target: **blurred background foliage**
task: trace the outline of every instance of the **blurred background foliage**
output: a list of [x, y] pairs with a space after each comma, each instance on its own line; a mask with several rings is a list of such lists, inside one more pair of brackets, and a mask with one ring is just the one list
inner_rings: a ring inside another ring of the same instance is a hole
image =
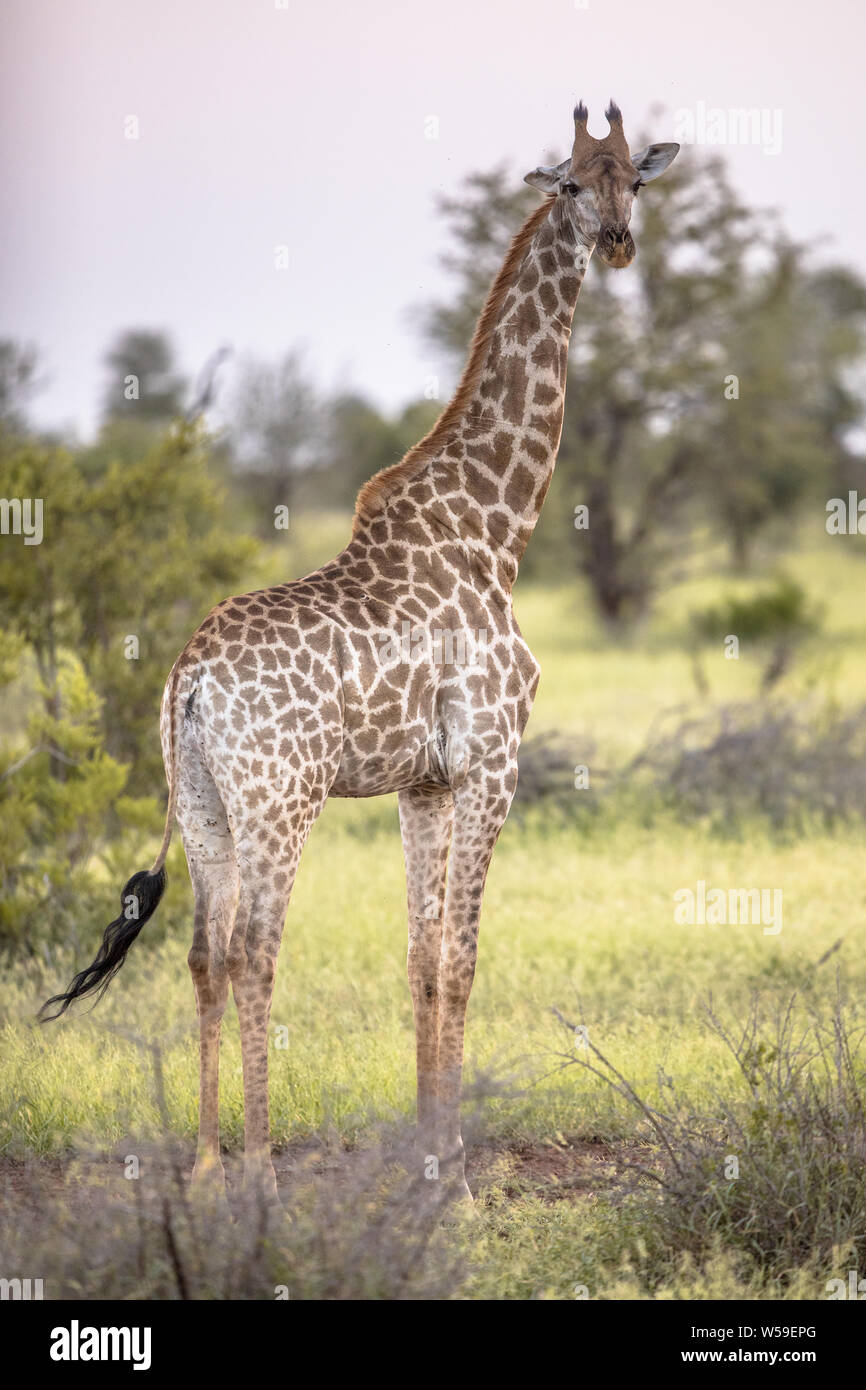
[[[814, 685], [809, 646], [825, 621], [802, 565], [803, 537], [823, 537], [825, 501], [863, 484], [863, 381], [866, 285], [845, 266], [816, 266], [770, 214], [742, 205], [721, 160], [688, 150], [640, 202], [637, 260], [626, 277], [594, 265], [577, 310], [561, 451], [544, 513], [524, 562], [519, 588], [559, 621], [548, 730], [527, 744], [518, 808], [539, 805], [582, 820], [604, 814], [604, 797], [572, 795], [581, 743], [561, 711], [589, 643], [605, 655], [622, 688], [645, 677], [641, 664], [619, 667], [619, 655], [651, 640], [656, 655], [675, 653], [679, 702], [728, 697], [724, 717], [683, 715], [680, 732], [645, 748], [601, 748], [602, 784], [621, 789], [629, 766], [660, 806], [679, 805], [729, 829], [736, 818], [737, 748], [752, 768], [746, 805], [781, 826], [803, 811], [783, 772], [808, 780], [810, 722], [800, 714], [744, 709], [714, 685], [701, 651], [718, 652], [730, 632], [761, 656], [754, 698], [766, 701], [799, 663]], [[442, 301], [415, 308], [417, 324], [442, 361], [442, 390], [388, 415], [358, 392], [324, 393], [291, 343], [277, 361], [242, 358], [223, 389], [225, 348], [218, 345], [195, 383], [184, 377], [167, 332], [130, 327], [107, 345], [100, 428], [86, 445], [37, 430], [30, 414], [42, 371], [33, 345], [0, 341], [0, 496], [45, 499], [45, 541], [27, 548], [17, 536], [0, 537], [0, 944], [26, 953], [69, 944], [113, 903], [115, 860], [122, 883], [161, 824], [163, 786], [157, 724], [161, 688], [177, 652], [211, 605], [232, 592], [302, 575], [344, 545], [356, 491], [372, 473], [396, 461], [433, 423], [460, 369], [482, 300], [511, 236], [538, 198], [505, 167], [474, 175], [439, 206], [451, 292]], [[846, 780], [828, 815], [866, 814], [865, 779], [852, 775], [844, 753], [860, 724], [824, 702], [818, 729], [823, 765]], [[774, 774], [761, 777], [761, 729], [772, 739]], [[185, 902], [182, 872], [163, 929]], [[680, 597], [688, 585], [703, 601], [689, 610]], [[574, 526], [578, 506], [589, 508], [589, 528]], [[288, 507], [288, 530], [276, 519]]]

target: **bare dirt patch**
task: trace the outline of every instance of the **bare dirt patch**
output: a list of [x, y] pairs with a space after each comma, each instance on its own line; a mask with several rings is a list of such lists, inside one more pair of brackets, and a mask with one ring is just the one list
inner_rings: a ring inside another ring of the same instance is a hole
[[[481, 1201], [492, 1185], [502, 1189], [509, 1198], [535, 1197], [548, 1202], [572, 1201], [608, 1192], [648, 1158], [649, 1146], [631, 1142], [609, 1143], [600, 1139], [569, 1138], [545, 1143], [484, 1143], [468, 1147], [466, 1163], [467, 1179], [474, 1196]], [[46, 1198], [60, 1198], [83, 1210], [105, 1188], [125, 1189], [124, 1165], [129, 1154], [140, 1154], [142, 1179], [173, 1179], [177, 1173], [190, 1174], [194, 1153], [152, 1153], [130, 1139], [102, 1156], [74, 1156], [19, 1160], [0, 1157], [0, 1199], [25, 1207], [44, 1203]], [[278, 1187], [284, 1200], [312, 1179], [326, 1179], [337, 1188], [350, 1185], [354, 1171], [366, 1150], [312, 1140], [294, 1142], [273, 1155]], [[223, 1155], [230, 1194], [240, 1185], [243, 1163], [239, 1155]]]
[[479, 1145], [467, 1154], [467, 1173], [469, 1185], [476, 1197], [483, 1197], [485, 1187], [496, 1181], [510, 1197], [534, 1196], [550, 1202], [576, 1199], [599, 1194], [619, 1185], [626, 1174], [646, 1160], [650, 1151], [648, 1146], [632, 1142], [611, 1144], [599, 1139], [586, 1140], [574, 1138], [555, 1142], [531, 1144]]

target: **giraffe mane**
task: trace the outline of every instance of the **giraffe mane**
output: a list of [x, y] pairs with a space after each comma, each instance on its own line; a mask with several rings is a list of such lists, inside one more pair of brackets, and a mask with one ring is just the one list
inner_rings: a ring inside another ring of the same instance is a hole
[[516, 278], [531, 243], [538, 229], [549, 214], [556, 197], [550, 196], [532, 212], [512, 239], [506, 256], [492, 284], [474, 331], [468, 358], [454, 395], [428, 433], [406, 453], [401, 460], [379, 471], [362, 486], [357, 498], [353, 522], [353, 536], [362, 523], [382, 511], [390, 496], [405, 481], [416, 476], [449, 438], [460, 421], [479, 384], [485, 363], [487, 352], [503, 301]]

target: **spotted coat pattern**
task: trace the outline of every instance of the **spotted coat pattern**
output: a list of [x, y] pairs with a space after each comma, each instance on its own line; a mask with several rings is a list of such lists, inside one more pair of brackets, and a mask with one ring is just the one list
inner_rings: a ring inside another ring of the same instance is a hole
[[[350, 544], [334, 561], [299, 581], [228, 599], [212, 611], [179, 656], [166, 685], [161, 721], [165, 764], [195, 893], [194, 937], [189, 957], [201, 1027], [200, 1131], [195, 1178], [221, 1174], [218, 1132], [218, 1054], [220, 1021], [232, 983], [243, 1045], [246, 1170], [273, 1189], [268, 1123], [267, 1036], [276, 960], [294, 876], [307, 835], [328, 796], [361, 797], [397, 792], [407, 871], [409, 919], [409, 978], [416, 1020], [419, 1128], [422, 1153], [434, 1153], [465, 1195], [459, 1109], [465, 1014], [475, 969], [481, 899], [490, 858], [516, 787], [518, 749], [540, 674], [513, 616], [511, 594], [517, 568], [547, 492], [561, 435], [570, 322], [591, 250], [562, 201], [552, 197], [530, 218], [493, 290], [458, 403], [404, 463], [379, 476], [362, 492]], [[475, 660], [456, 648], [468, 633]], [[452, 642], [436, 647], [436, 631]]]

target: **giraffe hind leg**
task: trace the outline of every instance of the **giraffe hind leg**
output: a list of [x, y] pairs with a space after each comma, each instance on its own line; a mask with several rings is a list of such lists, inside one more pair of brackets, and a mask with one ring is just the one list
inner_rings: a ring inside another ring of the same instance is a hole
[[247, 1190], [262, 1195], [266, 1201], [276, 1203], [278, 1198], [270, 1144], [268, 1059], [270, 1014], [281, 938], [296, 872], [306, 837], [326, 797], [323, 793], [296, 807], [291, 818], [284, 821], [288, 831], [275, 841], [270, 832], [284, 807], [278, 798], [268, 806], [260, 806], [257, 815], [234, 833], [240, 876], [240, 896], [226, 964], [238, 1013], [241, 1042], [244, 1091], [244, 1184]]
[[186, 743], [180, 760], [177, 811], [194, 893], [194, 931], [188, 962], [195, 992], [200, 1035], [200, 1089], [199, 1130], [193, 1178], [194, 1187], [214, 1187], [218, 1194], [224, 1193], [225, 1176], [220, 1156], [219, 1129], [219, 1053], [221, 1024], [228, 997], [227, 955], [238, 906], [239, 880], [237, 859], [224, 805], [215, 784], [197, 750]]

